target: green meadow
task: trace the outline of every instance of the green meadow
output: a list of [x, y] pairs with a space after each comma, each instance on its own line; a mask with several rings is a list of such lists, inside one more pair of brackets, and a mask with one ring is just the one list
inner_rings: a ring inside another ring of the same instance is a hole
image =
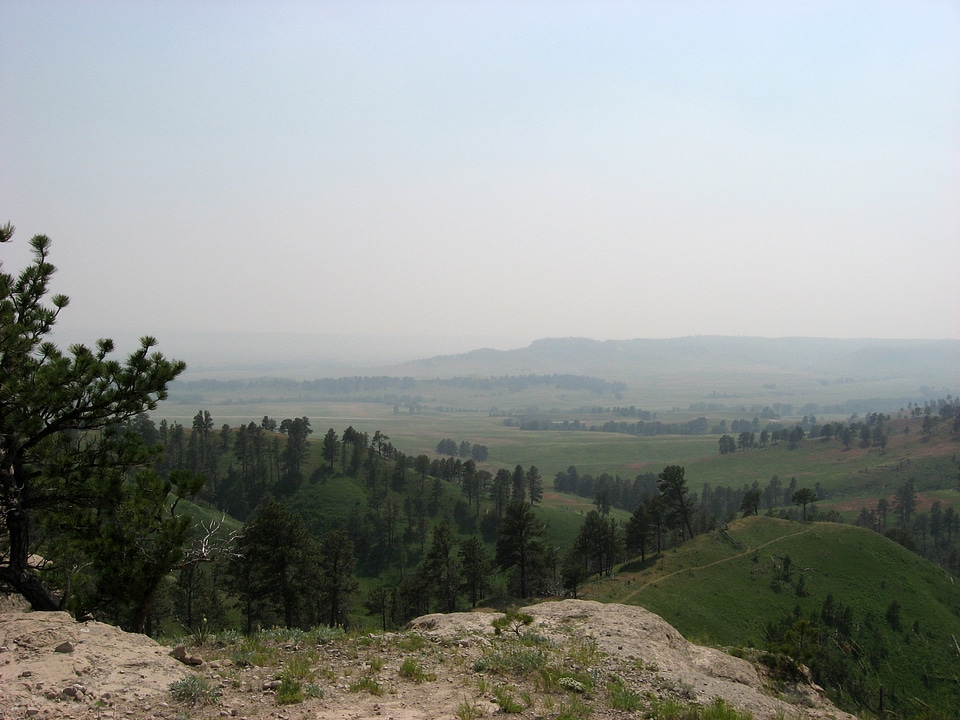
[[[836, 604], [850, 607], [854, 628], [871, 628], [865, 634], [877, 642], [874, 688], [867, 688], [863, 702], [876, 702], [881, 684], [888, 695], [898, 697], [900, 711], [920, 712], [926, 702], [943, 711], [960, 706], [960, 687], [956, 683], [960, 630], [960, 594], [954, 580], [946, 571], [870, 530], [834, 523], [800, 523], [764, 517], [752, 517], [732, 522], [725, 531], [706, 533], [641, 564], [638, 559], [624, 564], [614, 577], [587, 585], [583, 590], [584, 598], [641, 605], [663, 617], [688, 638], [703, 644], [743, 648], [764, 648], [769, 621], [795, 615], [801, 618], [819, 618], [829, 595]], [[772, 581], [785, 556], [791, 558], [792, 580], [776, 590]], [[857, 639], [847, 641], [847, 654], [852, 662], [867, 662], [857, 651]], [[894, 623], [889, 612], [895, 603], [899, 609]], [[803, 592], [796, 590], [801, 575]]]

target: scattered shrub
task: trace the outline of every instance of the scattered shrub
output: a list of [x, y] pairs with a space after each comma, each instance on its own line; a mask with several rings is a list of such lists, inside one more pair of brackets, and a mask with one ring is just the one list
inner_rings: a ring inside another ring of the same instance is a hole
[[281, 683], [277, 690], [276, 700], [278, 704], [283, 705], [299, 703], [303, 701], [304, 697], [301, 683], [288, 675], [284, 675], [281, 679]]
[[213, 704], [219, 699], [222, 693], [219, 687], [213, 686], [207, 678], [197, 675], [189, 675], [171, 684], [169, 689], [172, 696], [175, 701], [191, 705], [202, 704]]

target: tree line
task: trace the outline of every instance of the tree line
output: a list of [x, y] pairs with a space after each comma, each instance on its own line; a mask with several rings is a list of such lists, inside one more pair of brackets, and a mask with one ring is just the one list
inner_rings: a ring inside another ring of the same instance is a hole
[[[372, 434], [349, 427], [339, 433], [332, 427], [315, 442], [309, 418], [263, 419], [233, 428], [217, 424], [207, 410], [199, 410], [189, 428], [162, 420], [158, 426], [143, 412], [127, 421], [124, 431], [158, 450], [157, 471], [161, 477], [177, 472], [206, 470], [194, 499], [245, 521], [219, 559], [202, 567], [173, 568], [174, 579], [164, 603], [156, 602], [151, 625], [179, 617], [187, 627], [200, 616], [221, 625], [229, 622], [230, 609], [242, 615], [244, 629], [274, 624], [344, 623], [361, 605], [398, 625], [414, 615], [469, 599], [476, 603], [496, 580], [502, 592], [526, 594], [544, 589], [546, 567], [555, 581], [554, 563], [545, 560], [537, 540], [544, 528], [531, 509], [543, 499], [543, 480], [536, 466], [481, 470], [473, 458], [409, 456], [396, 449], [379, 429]], [[362, 489], [363, 500], [340, 521], [329, 524], [315, 507], [325, 484], [348, 478]], [[359, 598], [357, 576], [390, 578], [373, 597]], [[510, 542], [514, 529], [522, 534], [516, 552]], [[483, 445], [467, 444], [462, 448], [473, 453]], [[444, 598], [436, 596], [437, 587], [447, 587]], [[436, 577], [441, 565], [450, 576]]]

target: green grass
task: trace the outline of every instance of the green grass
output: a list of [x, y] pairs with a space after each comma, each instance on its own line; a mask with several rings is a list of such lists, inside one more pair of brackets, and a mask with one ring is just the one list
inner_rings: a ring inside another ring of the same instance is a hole
[[642, 696], [626, 687], [620, 680], [614, 680], [607, 684], [607, 697], [608, 703], [612, 709], [628, 712], [636, 712], [642, 710], [645, 706]]
[[592, 714], [592, 707], [579, 696], [572, 696], [569, 700], [561, 709], [554, 720], [585, 720]]
[[281, 679], [281, 683], [277, 691], [276, 700], [279, 705], [296, 704], [302, 702], [304, 698], [303, 687], [301, 682], [289, 676], [285, 675]]
[[460, 720], [478, 720], [486, 714], [483, 708], [477, 703], [464, 699], [457, 706], [455, 710], [455, 716]]
[[653, 717], [663, 720], [753, 720], [753, 714], [738, 711], [731, 707], [723, 699], [719, 699], [710, 705], [706, 706], [680, 703], [675, 701], [668, 701], [656, 704]]
[[419, 663], [411, 658], [406, 658], [401, 665], [399, 669], [399, 675], [404, 678], [412, 681], [418, 684], [436, 679], [436, 675], [432, 673], [427, 673]]
[[[765, 622], [785, 617], [798, 608], [804, 617], [818, 613], [827, 595], [852, 608], [855, 623], [873, 615], [883, 627], [886, 612], [893, 600], [901, 604], [902, 632], [888, 631], [889, 659], [879, 673], [887, 690], [897, 692], [904, 704], [913, 696], [928, 698], [943, 691], [946, 702], [960, 702], [955, 686], [932, 681], [931, 677], [950, 676], [957, 659], [952, 637], [960, 637], [960, 590], [941, 569], [872, 531], [833, 523], [803, 524], [763, 517], [751, 517], [731, 524], [728, 535], [741, 546], [736, 547], [716, 534], [700, 535], [637, 572], [621, 572], [615, 582], [598, 583], [587, 587], [589, 598], [638, 604], [662, 616], [688, 638], [703, 644], [762, 647]], [[808, 595], [800, 598], [790, 586], [777, 593], [772, 589], [773, 563], [787, 555], [791, 558], [795, 580], [802, 572]]]
[[308, 530], [316, 537], [321, 537], [333, 529], [344, 525], [357, 504], [365, 505], [366, 497], [362, 487], [357, 480], [340, 475], [321, 482], [305, 481], [298, 491], [290, 500], [290, 508], [303, 516]]
[[350, 692], [365, 692], [375, 696], [379, 696], [383, 694], [384, 690], [377, 680], [368, 676], [364, 676], [349, 685]]
[[493, 692], [495, 701], [499, 707], [499, 712], [506, 714], [517, 714], [522, 713], [524, 709], [524, 705], [514, 698], [513, 693], [506, 687], [502, 685], [497, 685]]
[[542, 651], [511, 645], [502, 648], [495, 652], [483, 655], [475, 661], [473, 668], [475, 672], [491, 672], [503, 675], [509, 675], [513, 674], [522, 676], [530, 674], [544, 667], [546, 663], [546, 657]]

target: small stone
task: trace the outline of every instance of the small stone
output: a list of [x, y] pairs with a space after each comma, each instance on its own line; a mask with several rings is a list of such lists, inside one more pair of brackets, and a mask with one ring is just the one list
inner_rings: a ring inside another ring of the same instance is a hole
[[73, 644], [69, 641], [65, 641], [57, 646], [55, 649], [55, 652], [62, 653], [72, 653], [75, 648]]

